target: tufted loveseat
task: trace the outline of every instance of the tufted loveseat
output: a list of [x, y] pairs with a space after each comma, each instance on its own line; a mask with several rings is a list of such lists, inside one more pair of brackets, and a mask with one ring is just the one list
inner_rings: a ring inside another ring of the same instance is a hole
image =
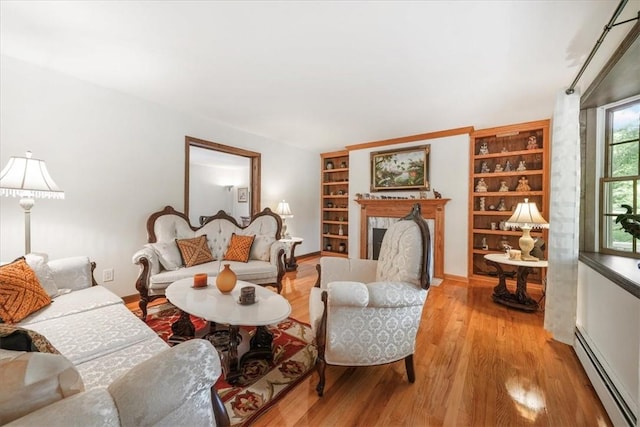
[[[177, 211], [170, 206], [166, 206], [163, 210], [153, 213], [147, 221], [148, 244], [134, 254], [133, 263], [140, 266], [140, 273], [136, 283], [136, 288], [140, 294], [139, 306], [142, 312], [142, 319], [146, 320], [147, 304], [151, 301], [165, 295], [165, 289], [176, 280], [192, 277], [198, 273], [206, 273], [210, 276], [216, 276], [220, 270], [221, 264], [228, 263], [238, 279], [264, 286], [268, 285], [276, 287], [279, 294], [282, 288], [281, 282], [285, 272], [284, 260], [285, 244], [279, 241], [282, 225], [282, 219], [268, 208], [253, 216], [247, 226], [241, 227], [235, 219], [220, 210], [216, 215], [204, 218], [204, 224], [199, 227], [192, 226], [185, 214]], [[176, 244], [177, 240], [197, 237], [206, 235], [207, 244], [214, 261], [187, 267], [185, 267]], [[255, 236], [251, 248], [248, 262], [220, 260], [228, 249], [233, 233], [242, 236]]]

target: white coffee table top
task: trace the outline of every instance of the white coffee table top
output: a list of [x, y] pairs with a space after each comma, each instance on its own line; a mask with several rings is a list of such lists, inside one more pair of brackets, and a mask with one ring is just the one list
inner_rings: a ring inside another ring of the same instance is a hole
[[[215, 277], [209, 277], [207, 287], [201, 288], [193, 288], [193, 278], [181, 279], [171, 284], [166, 290], [166, 297], [175, 306], [188, 313], [217, 323], [242, 326], [264, 326], [277, 323], [287, 318], [291, 312], [291, 306], [285, 298], [275, 292], [260, 286], [238, 280], [234, 289], [228, 294], [220, 293], [215, 284]], [[257, 303], [250, 305], [239, 305], [240, 289], [246, 286], [254, 287]]]

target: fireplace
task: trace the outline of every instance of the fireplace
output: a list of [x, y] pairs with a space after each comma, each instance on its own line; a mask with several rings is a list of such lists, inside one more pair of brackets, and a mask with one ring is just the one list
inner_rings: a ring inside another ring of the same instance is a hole
[[427, 220], [431, 234], [433, 253], [433, 273], [436, 278], [444, 279], [444, 207], [449, 199], [361, 199], [356, 201], [361, 205], [360, 232], [360, 258], [367, 259], [375, 259], [374, 248], [373, 229], [380, 229], [386, 230], [390, 225], [408, 214], [415, 203], [420, 203], [422, 216]]
[[371, 234], [372, 247], [370, 252], [372, 260], [378, 260], [381, 247], [383, 238], [386, 233], [387, 228], [373, 228]]

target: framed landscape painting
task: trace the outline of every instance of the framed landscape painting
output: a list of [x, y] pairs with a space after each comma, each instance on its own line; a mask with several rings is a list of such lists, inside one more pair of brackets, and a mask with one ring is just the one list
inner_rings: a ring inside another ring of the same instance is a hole
[[426, 191], [430, 190], [429, 177], [429, 162], [430, 144], [401, 149], [375, 152], [371, 152], [371, 191], [408, 190], [415, 190]]

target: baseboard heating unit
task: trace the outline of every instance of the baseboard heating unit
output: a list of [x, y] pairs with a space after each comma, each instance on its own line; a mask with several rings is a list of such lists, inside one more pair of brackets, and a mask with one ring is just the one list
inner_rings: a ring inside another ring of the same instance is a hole
[[589, 339], [581, 332], [579, 328], [575, 328], [575, 335], [576, 338], [574, 348], [579, 359], [614, 426], [622, 426], [637, 427], [637, 417], [625, 398], [625, 393], [618, 389], [601, 362], [598, 358], [596, 352], [589, 343]]

